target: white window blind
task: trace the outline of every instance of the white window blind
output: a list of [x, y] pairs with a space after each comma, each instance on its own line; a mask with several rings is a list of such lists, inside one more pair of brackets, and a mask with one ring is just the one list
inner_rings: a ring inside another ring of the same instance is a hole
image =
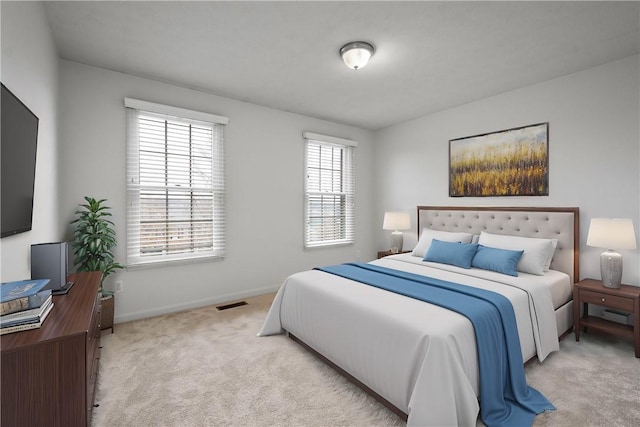
[[127, 128], [127, 266], [134, 266], [206, 258], [219, 258], [225, 255], [225, 192], [224, 175], [223, 124], [227, 118], [134, 100], [126, 98]]
[[354, 241], [355, 180], [354, 173], [354, 148], [358, 144], [354, 141], [306, 132], [303, 134], [305, 141], [305, 221], [304, 243], [305, 247], [311, 247], [350, 243]]

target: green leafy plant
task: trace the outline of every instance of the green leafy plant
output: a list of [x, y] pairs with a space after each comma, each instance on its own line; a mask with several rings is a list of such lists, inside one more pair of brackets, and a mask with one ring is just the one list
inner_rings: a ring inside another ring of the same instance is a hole
[[75, 257], [74, 264], [79, 272], [90, 271], [101, 271], [103, 275], [100, 290], [103, 296], [114, 295], [111, 291], [104, 289], [103, 285], [105, 278], [117, 270], [125, 267], [121, 264], [115, 262], [112, 250], [117, 244], [116, 235], [113, 222], [108, 219], [112, 215], [108, 206], [104, 205], [105, 199], [98, 200], [85, 196], [86, 203], [79, 205], [82, 209], [75, 211], [76, 218], [69, 224], [75, 224], [74, 239], [71, 246]]

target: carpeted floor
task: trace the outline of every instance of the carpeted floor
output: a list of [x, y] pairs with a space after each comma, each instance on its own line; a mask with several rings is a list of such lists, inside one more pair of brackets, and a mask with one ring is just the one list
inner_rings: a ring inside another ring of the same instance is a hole
[[[246, 299], [250, 304], [220, 312], [210, 307], [117, 325], [114, 334], [103, 331], [101, 365], [93, 426], [295, 426], [384, 426], [405, 425], [402, 420], [298, 345], [284, 336], [256, 337], [274, 295]], [[561, 351], [553, 354], [542, 364], [533, 361], [526, 369], [528, 382], [548, 397], [558, 410], [538, 415], [535, 426], [640, 426], [640, 359], [635, 359], [630, 341], [585, 333], [578, 344], [572, 334], [561, 342]]]

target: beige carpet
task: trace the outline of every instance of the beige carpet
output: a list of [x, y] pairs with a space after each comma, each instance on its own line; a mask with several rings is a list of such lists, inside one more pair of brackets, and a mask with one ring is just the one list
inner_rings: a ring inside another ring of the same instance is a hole
[[[373, 426], [405, 425], [398, 417], [285, 336], [256, 337], [274, 295], [248, 299], [249, 305], [220, 312], [210, 307], [117, 325], [113, 334], [103, 331], [100, 379], [96, 401], [100, 406], [94, 410], [93, 426]], [[558, 409], [538, 416], [534, 426], [625, 426], [640, 425], [640, 359], [636, 359], [630, 342], [586, 333], [578, 344], [571, 335], [561, 342], [561, 352], [553, 354], [542, 364], [535, 362], [526, 367], [528, 382], [547, 396]]]

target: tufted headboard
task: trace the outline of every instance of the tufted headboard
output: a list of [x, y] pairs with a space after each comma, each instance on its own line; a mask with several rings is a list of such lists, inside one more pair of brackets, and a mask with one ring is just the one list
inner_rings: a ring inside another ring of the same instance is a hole
[[424, 227], [437, 230], [456, 231], [478, 234], [482, 231], [495, 234], [502, 234], [526, 237], [549, 238], [558, 238], [558, 243], [554, 257], [551, 264], [551, 269], [564, 272], [570, 276], [572, 284], [579, 280], [579, 207], [511, 207], [489, 206], [484, 207], [450, 206], [417, 206], [418, 237]]

